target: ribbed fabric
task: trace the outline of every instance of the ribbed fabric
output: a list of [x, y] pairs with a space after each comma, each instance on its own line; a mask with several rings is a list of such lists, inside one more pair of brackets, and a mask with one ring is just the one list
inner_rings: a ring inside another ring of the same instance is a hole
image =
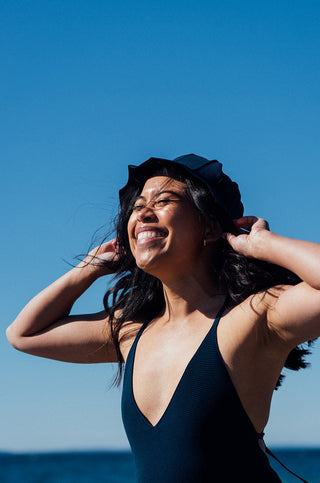
[[249, 483], [277, 483], [282, 482], [270, 466], [267, 456], [259, 447], [257, 434], [242, 405], [224, 364], [217, 344], [216, 331], [223, 310], [221, 309], [208, 333], [187, 366], [166, 410], [158, 423], [153, 427], [139, 409], [134, 398], [132, 384], [133, 365], [137, 343], [146, 325], [141, 328], [131, 348], [127, 359], [124, 377], [122, 399], [122, 414], [124, 426], [135, 458], [138, 483], [228, 483], [242, 481]]

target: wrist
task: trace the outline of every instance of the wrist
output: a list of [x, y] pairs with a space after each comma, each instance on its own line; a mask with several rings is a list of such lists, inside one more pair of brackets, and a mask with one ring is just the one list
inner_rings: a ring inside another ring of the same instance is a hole
[[93, 255], [90, 252], [75, 268], [83, 270], [84, 274], [90, 276], [95, 279], [96, 279], [102, 276], [109, 275], [113, 274], [115, 271], [112, 265], [116, 265], [110, 259], [110, 261], [99, 256]]
[[101, 267], [96, 265], [90, 260], [84, 259], [76, 266], [70, 272], [72, 280], [76, 283], [80, 283], [82, 282], [91, 284], [92, 283], [106, 273], [102, 273]]
[[257, 259], [268, 262], [272, 261], [270, 258], [272, 245], [278, 235], [274, 233], [267, 230], [261, 230], [256, 234], [254, 247], [252, 251], [252, 256]]

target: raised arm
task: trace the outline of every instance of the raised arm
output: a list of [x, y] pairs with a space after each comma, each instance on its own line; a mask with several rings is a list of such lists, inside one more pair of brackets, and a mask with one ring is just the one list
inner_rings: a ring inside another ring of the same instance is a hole
[[316, 338], [320, 336], [320, 244], [284, 237], [269, 231], [267, 222], [257, 217], [243, 217], [235, 222], [241, 233], [237, 237], [229, 233], [224, 235], [234, 249], [248, 257], [254, 258], [279, 265], [293, 272], [301, 278], [302, 282], [294, 286], [285, 286], [277, 291], [276, 297], [268, 297], [267, 316], [270, 328], [276, 331], [293, 347], [303, 342]]
[[74, 303], [91, 285], [98, 278], [113, 271], [105, 268], [101, 261], [106, 260], [111, 263], [116, 257], [114, 239], [93, 250], [84, 261], [57, 280], [34, 297], [23, 309], [12, 324], [7, 328], [7, 337], [12, 346], [19, 350], [34, 355], [69, 362], [85, 363], [112, 362], [117, 360], [108, 322], [106, 315], [104, 311], [96, 314], [75, 316], [68, 315]]

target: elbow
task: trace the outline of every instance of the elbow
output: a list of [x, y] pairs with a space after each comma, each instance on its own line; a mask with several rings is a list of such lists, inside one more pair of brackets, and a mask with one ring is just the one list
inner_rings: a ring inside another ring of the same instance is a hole
[[20, 351], [23, 351], [23, 337], [19, 337], [15, 332], [15, 331], [11, 324], [6, 330], [6, 336], [11, 346], [16, 349]]

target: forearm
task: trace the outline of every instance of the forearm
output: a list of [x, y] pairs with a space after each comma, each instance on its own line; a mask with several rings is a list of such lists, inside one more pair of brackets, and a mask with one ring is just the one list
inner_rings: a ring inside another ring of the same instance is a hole
[[90, 286], [98, 277], [98, 271], [95, 267], [88, 265], [82, 263], [65, 274], [34, 297], [23, 309], [8, 329], [7, 333], [10, 338], [10, 333], [19, 336], [25, 337], [35, 334], [51, 325], [60, 319], [68, 315], [74, 303]]
[[320, 289], [320, 244], [295, 239], [287, 238], [271, 232], [265, 231], [260, 236], [254, 252], [254, 257], [259, 259], [279, 265], [293, 272], [312, 287], [316, 289]]

